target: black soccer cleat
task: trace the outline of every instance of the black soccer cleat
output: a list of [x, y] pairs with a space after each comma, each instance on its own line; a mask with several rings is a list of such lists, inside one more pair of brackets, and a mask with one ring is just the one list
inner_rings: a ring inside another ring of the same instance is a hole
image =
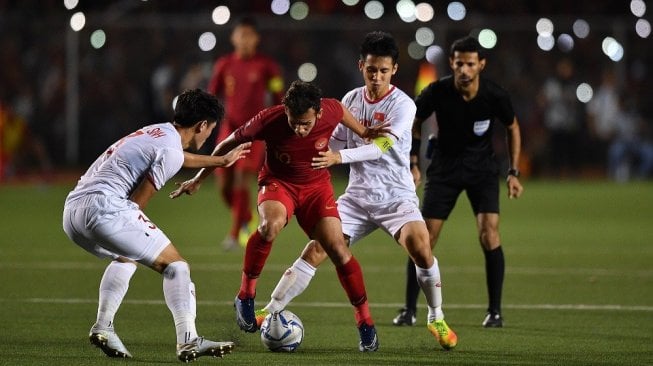
[[406, 325], [409, 326], [413, 326], [416, 322], [416, 315], [414, 310], [411, 310], [407, 308], [403, 308], [399, 310], [399, 314], [393, 319], [393, 325], [398, 326]]
[[482, 326], [486, 328], [499, 328], [503, 327], [503, 320], [500, 314], [498, 313], [494, 313], [490, 312], [488, 313], [487, 313], [485, 318], [483, 322], [482, 321]]

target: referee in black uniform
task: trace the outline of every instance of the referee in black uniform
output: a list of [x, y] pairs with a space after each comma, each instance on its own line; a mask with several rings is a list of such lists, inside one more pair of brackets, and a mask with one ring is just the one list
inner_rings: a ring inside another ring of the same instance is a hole
[[[431, 141], [430, 157], [431, 162], [426, 171], [426, 180], [422, 205], [422, 212], [428, 228], [432, 247], [437, 243], [444, 222], [452, 211], [461, 192], [465, 191], [475, 215], [480, 243], [485, 256], [486, 277], [489, 302], [487, 313], [482, 325], [486, 327], [502, 327], [501, 306], [501, 297], [505, 267], [499, 232], [499, 170], [492, 146], [492, 132], [497, 121], [506, 128], [509, 157], [509, 168], [507, 172], [507, 185], [509, 198], [518, 198], [524, 189], [519, 181], [518, 163], [521, 146], [520, 128], [507, 92], [495, 83], [479, 76], [487, 63], [481, 46], [474, 37], [465, 37], [454, 42], [451, 47], [449, 60], [453, 75], [445, 77], [427, 86], [416, 99], [417, 110], [413, 127], [413, 141], [411, 153], [411, 168], [416, 184], [420, 183], [419, 159], [422, 122], [434, 113], [438, 124], [438, 137]], [[413, 263], [409, 259], [405, 307], [393, 321], [394, 325], [413, 325], [415, 321], [416, 303], [419, 292]]]

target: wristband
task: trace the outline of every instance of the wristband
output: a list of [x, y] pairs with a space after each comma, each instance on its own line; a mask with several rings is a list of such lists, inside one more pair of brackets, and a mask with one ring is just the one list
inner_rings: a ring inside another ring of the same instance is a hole
[[509, 168], [507, 175], [509, 176], [513, 176], [518, 178], [520, 175], [520, 174], [519, 170], [512, 168], [510, 170]]

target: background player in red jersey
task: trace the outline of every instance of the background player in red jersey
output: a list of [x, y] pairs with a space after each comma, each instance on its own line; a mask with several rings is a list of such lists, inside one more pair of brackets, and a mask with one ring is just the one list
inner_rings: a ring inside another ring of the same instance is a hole
[[[249, 238], [246, 249], [240, 290], [235, 300], [236, 318], [240, 328], [248, 332], [257, 332], [254, 301], [257, 279], [262, 271], [272, 246], [272, 242], [294, 214], [300, 226], [311, 239], [319, 240], [335, 266], [340, 281], [354, 309], [360, 336], [359, 351], [377, 351], [378, 342], [374, 325], [369, 309], [363, 277], [359, 263], [352, 254], [345, 242], [328, 169], [315, 170], [312, 166], [312, 158], [328, 149], [328, 142], [335, 127], [341, 122], [363, 138], [373, 138], [387, 132], [386, 123], [366, 128], [336, 99], [322, 98], [319, 88], [310, 83], [295, 81], [288, 90], [281, 105], [274, 106], [262, 111], [217, 146], [213, 154], [221, 154], [242, 143], [257, 140], [264, 140], [267, 146], [265, 163], [259, 174], [258, 210], [260, 223], [257, 230]], [[203, 169], [193, 178], [183, 183], [171, 196], [175, 197], [183, 193], [193, 194], [199, 187], [201, 180], [210, 174], [210, 170]]]
[[[217, 59], [207, 89], [211, 93], [222, 98], [226, 108], [226, 114], [218, 133], [216, 143], [223, 140], [258, 112], [266, 107], [266, 100], [270, 100], [272, 104], [280, 104], [283, 96], [284, 84], [280, 67], [273, 59], [257, 51], [260, 37], [255, 20], [249, 17], [245, 17], [238, 20], [230, 36], [234, 51]], [[230, 207], [232, 215], [232, 227], [222, 243], [224, 250], [234, 249], [238, 244], [240, 235], [240, 245], [244, 246], [250, 232], [255, 227], [250, 200], [250, 183], [260, 168], [265, 154], [265, 144], [259, 141], [252, 144], [251, 151], [247, 159], [242, 159], [231, 167], [219, 171], [219, 189], [224, 202]]]

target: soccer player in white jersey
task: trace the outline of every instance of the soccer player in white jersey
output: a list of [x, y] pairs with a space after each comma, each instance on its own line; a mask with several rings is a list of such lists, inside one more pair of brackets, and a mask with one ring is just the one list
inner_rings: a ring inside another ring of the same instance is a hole
[[116, 142], [97, 158], [66, 198], [63, 214], [63, 229], [71, 240], [84, 249], [100, 258], [111, 258], [99, 285], [99, 302], [96, 321], [90, 331], [89, 340], [109, 357], [132, 358], [131, 354], [123, 344], [114, 329], [114, 317], [128, 289], [129, 282], [140, 262], [163, 275], [163, 290], [166, 304], [172, 313], [176, 330], [178, 360], [187, 362], [206, 355], [221, 357], [232, 350], [233, 342], [214, 342], [198, 336], [195, 325], [196, 309], [195, 288], [190, 276], [189, 266], [160, 228], [147, 218], [143, 211], [151, 197], [183, 167], [193, 168], [230, 166], [249, 152], [249, 144], [242, 144], [223, 156], [209, 156], [186, 153], [185, 149], [198, 150], [224, 115], [224, 108], [215, 97], [198, 89], [186, 91], [179, 96], [175, 109], [173, 122], [149, 125], [140, 129]]
[[[391, 34], [376, 31], [367, 34], [361, 46], [358, 65], [366, 85], [347, 92], [342, 102], [359, 121], [367, 126], [389, 122], [391, 131], [387, 136], [365, 141], [346, 129], [336, 128], [330, 142], [330, 150], [313, 159], [315, 169], [326, 168], [335, 164], [350, 164], [349, 182], [344, 194], [337, 201], [345, 237], [350, 245], [379, 228], [391, 235], [408, 253], [415, 263], [419, 284], [425, 295], [428, 306], [427, 327], [444, 349], [454, 348], [457, 343], [457, 337], [444, 320], [442, 308], [441, 280], [437, 261], [431, 251], [428, 232], [419, 209], [419, 203], [410, 169], [409, 153], [411, 148], [412, 136], [411, 130], [416, 107], [412, 99], [391, 83], [391, 78], [397, 71], [398, 48]], [[257, 322], [262, 322], [265, 315], [284, 309], [291, 300], [305, 290], [315, 273], [317, 266], [328, 257], [317, 241], [310, 241], [299, 258], [285, 272], [271, 295], [271, 301], [262, 309], [257, 311]]]

